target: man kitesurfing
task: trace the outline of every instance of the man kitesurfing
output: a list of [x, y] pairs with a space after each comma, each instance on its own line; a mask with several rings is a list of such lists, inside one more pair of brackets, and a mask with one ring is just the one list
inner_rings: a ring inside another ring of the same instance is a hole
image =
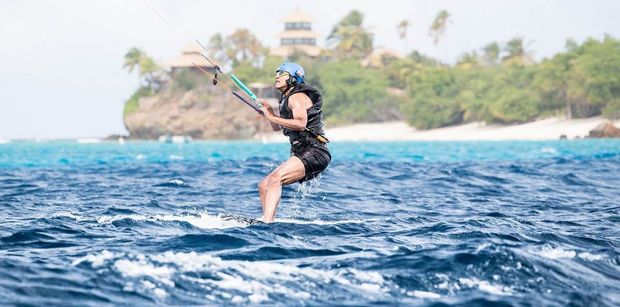
[[322, 97], [319, 91], [305, 83], [305, 73], [302, 67], [295, 63], [286, 62], [281, 65], [276, 71], [275, 88], [282, 93], [279, 103], [279, 116], [274, 114], [272, 107], [263, 99], [256, 100], [261, 106], [262, 116], [269, 121], [274, 131], [283, 130], [283, 135], [288, 136], [291, 144], [291, 157], [280, 165], [259, 183], [259, 194], [263, 212], [263, 221], [267, 223], [273, 222], [276, 210], [282, 194], [282, 186], [297, 182], [301, 183], [314, 178], [326, 169], [331, 160], [331, 155], [327, 147], [328, 140], [324, 135], [323, 126]]
[[[263, 215], [263, 222], [272, 223], [282, 194], [282, 186], [297, 182], [301, 183], [313, 179], [326, 169], [331, 160], [331, 155], [327, 147], [328, 140], [324, 135], [323, 127], [322, 96], [318, 90], [306, 84], [304, 69], [299, 64], [288, 62], [281, 64], [276, 71], [275, 88], [281, 92], [281, 97], [279, 103], [279, 115], [274, 114], [272, 108], [264, 99], [260, 99], [240, 80], [233, 74], [225, 70], [210, 57], [209, 50], [196, 39], [195, 43], [204, 50], [199, 54], [212, 65], [213, 69], [208, 71], [193, 63], [196, 68], [211, 77], [214, 87], [221, 80], [223, 85], [229, 88], [234, 96], [253, 109], [271, 123], [273, 131], [283, 130], [283, 135], [288, 136], [291, 144], [291, 157], [280, 165], [260, 182], [258, 186]], [[144, 0], [144, 4], [173, 30], [176, 28], [152, 6]]]
[[[266, 100], [258, 98], [246, 85], [233, 74], [226, 72], [205, 55], [201, 53], [204, 58], [214, 65], [214, 72], [210, 73], [195, 65], [200, 70], [209, 75], [213, 75], [213, 85], [218, 84], [218, 73], [222, 75], [226, 80], [225, 84], [237, 98], [252, 108], [264, 118], [269, 121], [274, 131], [283, 130], [283, 135], [288, 136], [291, 144], [291, 157], [280, 165], [260, 182], [258, 186], [263, 215], [263, 222], [270, 223], [274, 221], [274, 216], [282, 194], [282, 186], [297, 182], [301, 183], [313, 179], [326, 169], [331, 160], [331, 155], [327, 147], [329, 140], [325, 137], [323, 129], [322, 96], [318, 90], [306, 84], [304, 69], [299, 64], [288, 62], [281, 64], [276, 71], [274, 87], [282, 93], [279, 103], [279, 115], [274, 114], [273, 109]], [[206, 51], [205, 47], [197, 41], [200, 46]]]
[[[213, 85], [218, 84], [218, 72], [226, 78], [225, 84], [237, 98], [252, 108], [264, 118], [269, 121], [274, 131], [283, 130], [283, 135], [288, 136], [291, 144], [291, 157], [280, 165], [260, 182], [258, 186], [263, 215], [263, 222], [270, 223], [274, 221], [275, 213], [281, 197], [283, 186], [297, 182], [301, 183], [313, 179], [326, 169], [331, 160], [331, 155], [327, 147], [328, 140], [324, 134], [323, 127], [322, 96], [318, 90], [306, 84], [304, 69], [299, 64], [287, 62], [280, 65], [276, 71], [274, 87], [281, 92], [279, 104], [279, 115], [274, 114], [273, 109], [266, 100], [258, 98], [246, 85], [233, 74], [225, 72], [217, 64], [213, 64], [215, 68], [213, 75]], [[193, 64], [207, 75], [212, 75], [195, 64]], [[207, 56], [201, 53], [204, 58], [213, 63]], [[205, 50], [204, 46], [197, 42]]]

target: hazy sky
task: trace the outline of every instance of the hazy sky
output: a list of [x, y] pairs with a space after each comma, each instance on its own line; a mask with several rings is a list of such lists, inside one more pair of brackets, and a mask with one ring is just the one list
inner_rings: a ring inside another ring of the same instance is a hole
[[[464, 52], [479, 48], [492, 41], [503, 43], [516, 36], [524, 37], [538, 60], [563, 50], [566, 39], [573, 38], [580, 42], [589, 37], [600, 39], [606, 32], [620, 39], [620, 0], [583, 0], [451, 0], [416, 1], [338, 0], [324, 1], [278, 0], [244, 1], [238, 0], [194, 1], [116, 0], [95, 1], [75, 0], [29, 1], [0, 0], [0, 138], [58, 138], [104, 136], [114, 133], [126, 133], [122, 121], [123, 104], [138, 85], [137, 76], [122, 70], [123, 55], [133, 46], [140, 47], [156, 59], [162, 61], [177, 56], [182, 46], [196, 38], [204, 41], [217, 32], [226, 35], [241, 27], [249, 28], [262, 42], [270, 46], [278, 45], [276, 35], [284, 28], [280, 19], [298, 7], [315, 18], [314, 29], [323, 36], [318, 43], [322, 45], [332, 26], [354, 8], [365, 14], [365, 24], [375, 35], [375, 47], [385, 47], [401, 51], [416, 49], [451, 62]], [[444, 42], [438, 49], [433, 45], [427, 29], [440, 9], [447, 9], [452, 17]], [[406, 18], [412, 26], [406, 42], [400, 41], [395, 26]], [[151, 11], [149, 5], [159, 12], [171, 23], [172, 27]]]

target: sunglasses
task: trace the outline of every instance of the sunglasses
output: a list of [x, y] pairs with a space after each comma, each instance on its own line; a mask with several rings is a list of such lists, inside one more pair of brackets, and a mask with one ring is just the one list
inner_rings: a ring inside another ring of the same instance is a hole
[[290, 73], [289, 73], [285, 71], [277, 71], [276, 73], [276, 77], [279, 77], [288, 76], [286, 75], [290, 76]]

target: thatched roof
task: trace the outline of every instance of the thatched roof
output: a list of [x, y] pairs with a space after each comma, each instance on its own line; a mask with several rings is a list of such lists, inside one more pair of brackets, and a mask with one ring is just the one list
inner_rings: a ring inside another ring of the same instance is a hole
[[182, 53], [183, 54], [173, 59], [171, 59], [165, 62], [165, 65], [169, 66], [172, 68], [190, 67], [194, 67], [194, 63], [201, 67], [212, 67], [212, 65], [203, 57], [200, 54], [202, 50], [200, 47], [193, 43], [189, 43], [181, 49]]

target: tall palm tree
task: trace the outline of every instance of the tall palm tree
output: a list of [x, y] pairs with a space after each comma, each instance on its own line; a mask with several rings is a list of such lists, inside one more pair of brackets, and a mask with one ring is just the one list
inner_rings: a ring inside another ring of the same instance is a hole
[[216, 33], [210, 37], [208, 44], [207, 43], [208, 52], [214, 59], [219, 64], [226, 64], [231, 59], [228, 59], [225, 50], [224, 39], [220, 33]]
[[140, 49], [133, 46], [126, 54], [124, 58], [125, 60], [123, 67], [127, 69], [131, 74], [136, 68], [141, 82], [144, 82], [146, 87], [157, 90], [162, 81], [163, 76], [161, 76], [161, 69], [156, 62]]
[[125, 54], [124, 59], [125, 61], [122, 67], [127, 69], [129, 73], [133, 72], [138, 66], [139, 68], [140, 60], [143, 56], [143, 51], [138, 48], [134, 47], [133, 47]]
[[337, 57], [350, 58], [362, 58], [371, 53], [373, 49], [373, 35], [367, 29], [362, 26], [363, 20], [363, 14], [358, 11], [353, 10], [338, 23], [333, 29], [327, 39], [327, 43], [334, 49]]
[[343, 28], [349, 27], [353, 27], [358, 28], [362, 26], [363, 20], [363, 14], [356, 10], [352, 10], [341, 20], [334, 26], [330, 34], [327, 39], [329, 41], [338, 42], [338, 32]]
[[476, 51], [471, 51], [473, 52], [467, 52], [463, 54], [460, 58], [457, 63], [457, 66], [463, 68], [470, 68], [478, 66], [480, 57]]
[[484, 53], [483, 58], [484, 62], [488, 65], [493, 65], [497, 64], [498, 60], [499, 60], [500, 48], [499, 44], [497, 42], [493, 42], [488, 44], [482, 49]]
[[398, 32], [399, 36], [401, 40], [405, 40], [407, 36], [407, 32], [408, 28], [410, 25], [408, 21], [406, 20], [402, 20], [397, 26], [396, 28]]
[[406, 20], [402, 20], [397, 26], [396, 28], [398, 32], [400, 38], [403, 42], [403, 52], [406, 53], [407, 49], [407, 36], [408, 28], [410, 25], [408, 21]]
[[447, 10], [441, 10], [437, 15], [434, 20], [429, 30], [429, 34], [433, 39], [434, 45], [437, 46], [440, 40], [445, 33], [450, 16]]
[[265, 49], [257, 38], [247, 29], [239, 29], [227, 37], [224, 44], [228, 58], [232, 60], [234, 65], [238, 64], [240, 62], [248, 60], [256, 63], [263, 55]]
[[527, 50], [527, 46], [524, 45], [524, 39], [521, 37], [516, 37], [509, 41], [506, 45], [504, 49], [506, 51], [507, 55], [502, 58], [502, 61], [506, 63], [516, 63], [524, 65], [528, 65], [533, 63], [532, 52]]

